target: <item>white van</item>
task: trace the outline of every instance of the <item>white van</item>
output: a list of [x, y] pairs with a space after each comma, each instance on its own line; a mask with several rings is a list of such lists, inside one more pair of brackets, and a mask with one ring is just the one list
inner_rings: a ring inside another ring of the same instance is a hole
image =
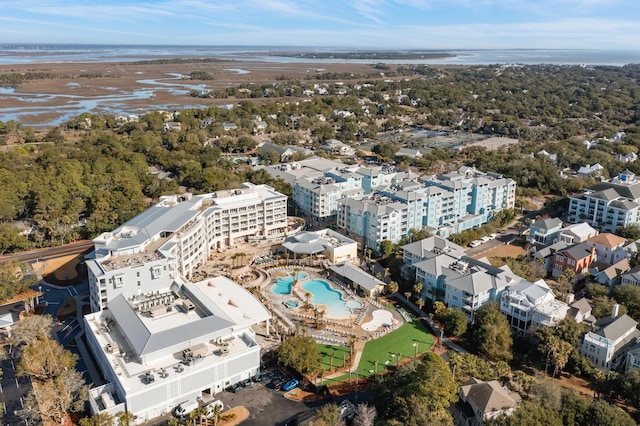
[[206, 414], [207, 419], [209, 419], [213, 418], [213, 415], [215, 407], [218, 406], [220, 407], [220, 413], [224, 409], [224, 405], [222, 401], [218, 400], [217, 400], [205, 406], [207, 411]]
[[196, 400], [189, 400], [191, 401], [186, 401], [179, 404], [174, 410], [174, 415], [179, 418], [187, 416], [193, 411], [199, 407], [199, 402]]

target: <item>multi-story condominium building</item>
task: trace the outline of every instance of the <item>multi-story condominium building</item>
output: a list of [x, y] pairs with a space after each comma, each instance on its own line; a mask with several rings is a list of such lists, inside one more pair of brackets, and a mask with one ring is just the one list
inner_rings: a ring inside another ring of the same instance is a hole
[[166, 290], [178, 276], [191, 277], [193, 270], [207, 260], [213, 251], [231, 246], [238, 240], [257, 235], [269, 236], [284, 234], [287, 226], [287, 197], [268, 186], [245, 183], [242, 188], [195, 196], [163, 196], [158, 203], [113, 231], [104, 233], [95, 239], [95, 258], [87, 261], [91, 303], [92, 311], [102, 310], [109, 301], [122, 293], [126, 297]]
[[375, 167], [360, 167], [355, 171], [363, 177], [362, 186], [366, 195], [379, 189], [382, 189], [402, 181], [409, 181], [417, 179], [417, 177], [412, 171], [402, 171], [393, 166], [379, 166]]
[[638, 323], [626, 314], [617, 317], [617, 305], [615, 305], [612, 317], [600, 319], [596, 324], [597, 330], [589, 332], [585, 334], [579, 348], [579, 353], [591, 360], [595, 367], [606, 372], [620, 368], [625, 360], [627, 349], [636, 344], [640, 336], [640, 332], [637, 328]]
[[[471, 167], [462, 167], [457, 171], [439, 175], [421, 177], [426, 186], [437, 187], [445, 191], [435, 191], [428, 199], [429, 205], [426, 212], [425, 226], [433, 227], [440, 230], [442, 234], [459, 232], [487, 222], [492, 218], [493, 214], [507, 208], [513, 208], [515, 204], [515, 194], [516, 182], [497, 173], [483, 173]], [[435, 216], [430, 215], [435, 212]], [[445, 219], [441, 219], [444, 215]]]
[[597, 229], [604, 232], [615, 232], [618, 228], [640, 223], [640, 182], [632, 172], [625, 170], [620, 175], [605, 182], [599, 183], [589, 188], [585, 192], [570, 197], [568, 221], [572, 223], [585, 222]]
[[344, 230], [346, 234], [360, 240], [363, 246], [377, 250], [384, 239], [396, 243], [408, 233], [409, 229], [407, 225], [408, 207], [406, 203], [394, 201], [390, 198], [376, 193], [357, 198], [345, 197], [340, 199], [338, 207], [337, 224], [338, 228]]
[[406, 274], [415, 274], [416, 281], [424, 284], [422, 297], [435, 301], [442, 301], [449, 307], [461, 309], [472, 322], [475, 311], [488, 302], [500, 300], [502, 292], [508, 287], [520, 282], [522, 278], [513, 274], [507, 266], [499, 268], [493, 266], [484, 259], [475, 259], [465, 256], [462, 248], [437, 236], [403, 246], [404, 270]]
[[558, 322], [565, 318], [569, 310], [569, 305], [562, 301], [556, 299], [553, 292], [543, 280], [533, 283], [526, 280], [522, 280], [514, 285], [506, 288], [502, 295], [500, 303], [500, 309], [507, 317], [512, 328], [521, 333], [527, 333], [531, 326], [538, 327], [543, 326], [547, 326], [551, 327], [556, 326]]
[[356, 197], [361, 196], [365, 193], [362, 188], [362, 177], [358, 174], [343, 169], [327, 171], [323, 176], [309, 178], [303, 177], [296, 180], [293, 185], [293, 199], [299, 209], [308, 215], [311, 216], [312, 220], [325, 222], [336, 217], [339, 200], [344, 197]]
[[136, 416], [138, 424], [170, 412], [179, 404], [188, 401], [204, 404], [213, 401], [213, 396], [227, 386], [252, 377], [260, 368], [260, 348], [252, 327], [265, 323], [268, 334], [270, 314], [256, 298], [241, 286], [225, 277], [219, 277], [196, 283], [175, 282], [169, 290], [131, 296], [119, 295], [109, 301], [109, 309], [87, 315], [84, 320], [87, 342], [104, 377], [104, 384], [98, 384], [89, 391], [89, 404], [92, 414], [107, 413], [113, 415], [124, 410]]
[[437, 236], [433, 236], [422, 240], [402, 246], [404, 267], [403, 268], [405, 275], [415, 276], [416, 281], [424, 284], [423, 293], [423, 297], [432, 301], [444, 301], [445, 291], [445, 269], [449, 268], [466, 254], [463, 248], [443, 238]]
[[405, 180], [393, 184], [377, 191], [380, 194], [388, 197], [395, 201], [398, 201], [407, 205], [407, 232], [413, 229], [418, 230], [422, 229], [425, 215], [426, 188], [421, 184], [415, 181]]

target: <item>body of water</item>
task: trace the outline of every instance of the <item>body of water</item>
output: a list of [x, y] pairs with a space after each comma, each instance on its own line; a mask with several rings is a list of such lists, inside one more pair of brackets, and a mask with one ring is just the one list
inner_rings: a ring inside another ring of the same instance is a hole
[[[277, 294], [284, 295], [291, 293], [291, 289], [294, 279], [295, 279], [293, 275], [288, 275], [288, 276], [277, 279], [275, 283], [272, 288], [272, 292]], [[301, 272], [297, 272], [297, 280], [299, 281], [304, 280], [308, 278], [308, 274]]]
[[[338, 59], [317, 59], [300, 56], [282, 56], [282, 54], [293, 55], [303, 52], [348, 52], [345, 48], [336, 49], [311, 47], [307, 48], [295, 47], [227, 46], [162, 46], [56, 45], [34, 45], [0, 44], [0, 64], [11, 64], [49, 62], [123, 62], [182, 57], [212, 57], [224, 60], [273, 62], [278, 63], [373, 63], [382, 62], [394, 64], [451, 64], [470, 65], [518, 63], [527, 64], [588, 65], [609, 65], [620, 66], [632, 63], [640, 63], [640, 51], [587, 49], [570, 50], [566, 49], [509, 49], [465, 50], [425, 50], [424, 52], [445, 52], [455, 56], [437, 59], [375, 60]], [[242, 73], [246, 70], [237, 69]]]
[[[343, 319], [348, 318], [351, 314], [351, 308], [357, 308], [361, 306], [360, 302], [349, 302], [345, 301], [340, 291], [333, 289], [327, 281], [317, 279], [306, 282], [301, 286], [304, 290], [309, 292], [313, 295], [311, 301], [312, 303], [324, 305], [327, 307], [326, 317]], [[356, 307], [355, 303], [359, 303]]]

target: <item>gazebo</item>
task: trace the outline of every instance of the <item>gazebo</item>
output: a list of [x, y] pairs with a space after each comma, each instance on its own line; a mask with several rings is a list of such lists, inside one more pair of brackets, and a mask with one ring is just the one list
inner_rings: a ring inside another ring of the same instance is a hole
[[324, 252], [327, 241], [315, 232], [306, 231], [286, 238], [282, 244], [283, 247], [297, 256], [304, 255], [316, 255]]

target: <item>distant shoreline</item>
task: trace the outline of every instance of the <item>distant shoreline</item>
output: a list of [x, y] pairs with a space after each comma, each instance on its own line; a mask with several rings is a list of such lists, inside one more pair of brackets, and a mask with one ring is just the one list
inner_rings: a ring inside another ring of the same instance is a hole
[[427, 49], [370, 50], [310, 47], [256, 46], [186, 46], [70, 45], [0, 44], [0, 65], [51, 63], [124, 62], [162, 60], [177, 58], [208, 58], [226, 61], [280, 63], [367, 63], [442, 65], [496, 65], [513, 64], [536, 65], [545, 64], [560, 65], [621, 66], [640, 63], [640, 51], [587, 49]]

